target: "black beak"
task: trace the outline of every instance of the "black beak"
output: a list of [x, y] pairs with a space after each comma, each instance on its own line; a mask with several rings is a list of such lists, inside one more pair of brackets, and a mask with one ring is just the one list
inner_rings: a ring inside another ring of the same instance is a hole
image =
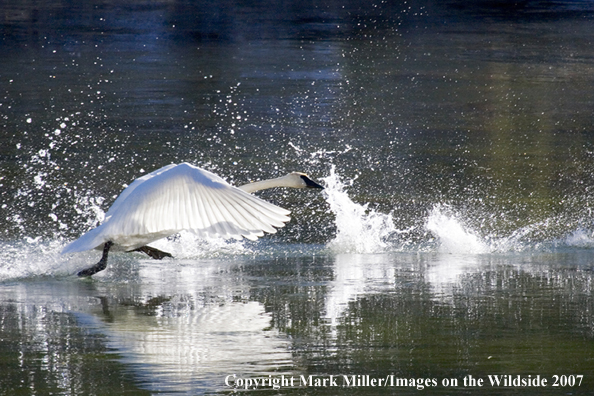
[[315, 182], [308, 177], [304, 175], [301, 175], [302, 180], [306, 183], [306, 188], [313, 188], [320, 189], [324, 189], [324, 187]]

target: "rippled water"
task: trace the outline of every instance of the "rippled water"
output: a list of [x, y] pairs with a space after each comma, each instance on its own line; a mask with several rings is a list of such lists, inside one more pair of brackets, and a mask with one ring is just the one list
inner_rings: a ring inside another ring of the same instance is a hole
[[[388, 389], [390, 393], [487, 394], [588, 394], [594, 390], [592, 350], [594, 336], [592, 192], [594, 188], [593, 74], [593, 5], [586, 1], [536, 2], [408, 2], [400, 4], [349, 2], [317, 4], [159, 1], [149, 2], [8, 2], [1, 4], [0, 77], [0, 287], [0, 394], [227, 394], [257, 379], [294, 379], [294, 385], [275, 390], [271, 381], [251, 393], [337, 394], [330, 382], [306, 387], [300, 377], [324, 380], [337, 375], [341, 393], [377, 394], [378, 388], [365, 385], [365, 378], [414, 380]], [[154, 261], [141, 254], [112, 253], [108, 269], [89, 280], [76, 278], [76, 272], [99, 260], [99, 251], [60, 255], [62, 247], [99, 223], [116, 196], [137, 177], [170, 163], [186, 161], [209, 169], [235, 185], [303, 170], [326, 187], [323, 192], [267, 190], [258, 195], [292, 211], [292, 220], [284, 228], [257, 241], [200, 240], [188, 232], [153, 244], [174, 254], [174, 258]], [[495, 374], [548, 379], [547, 387], [493, 387], [488, 379]], [[485, 380], [485, 385], [464, 386], [467, 376]]]

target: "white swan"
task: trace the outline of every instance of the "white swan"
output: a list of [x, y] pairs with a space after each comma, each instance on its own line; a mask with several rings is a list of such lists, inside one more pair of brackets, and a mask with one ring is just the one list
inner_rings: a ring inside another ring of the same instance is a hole
[[200, 236], [219, 236], [238, 239], [245, 238], [254, 240], [266, 233], [276, 233], [275, 227], [283, 227], [290, 219], [290, 212], [250, 194], [255, 191], [276, 187], [309, 188], [323, 188], [304, 174], [295, 172], [279, 178], [256, 182], [237, 187], [232, 186], [215, 174], [187, 163], [166, 166], [137, 179], [124, 190], [114, 202], [107, 212], [103, 223], [69, 244], [62, 250], [62, 254], [103, 248], [103, 255], [99, 263], [78, 273], [79, 276], [90, 276], [106, 268], [108, 252], [113, 247], [118, 250], [129, 251], [142, 251], [157, 259], [172, 255], [145, 245], [186, 229]]

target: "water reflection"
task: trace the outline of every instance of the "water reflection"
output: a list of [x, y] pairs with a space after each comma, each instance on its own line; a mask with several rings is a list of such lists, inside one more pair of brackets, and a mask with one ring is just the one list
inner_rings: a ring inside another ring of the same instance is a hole
[[21, 370], [29, 371], [27, 387], [43, 392], [54, 388], [68, 395], [102, 386], [92, 371], [98, 362], [115, 379], [114, 388], [139, 389], [163, 392], [198, 393], [225, 389], [224, 376], [235, 373], [245, 377], [303, 373], [354, 373], [445, 376], [485, 375], [497, 372], [551, 375], [559, 371], [588, 372], [589, 353], [594, 331], [589, 313], [594, 309], [591, 266], [587, 253], [572, 252], [536, 255], [458, 255], [434, 253], [412, 254], [341, 255], [310, 258], [226, 261], [218, 260], [188, 260], [164, 265], [142, 260], [132, 270], [116, 265], [102, 281], [58, 280], [29, 280], [3, 286], [1, 297], [3, 336], [12, 347], [3, 351], [7, 360], [15, 363], [3, 381], [3, 389], [20, 389]]
[[[116, 299], [106, 297], [102, 306], [103, 312], [100, 317], [108, 323], [105, 330], [109, 340], [108, 345], [124, 355], [124, 361], [132, 367], [137, 378], [151, 390], [194, 393], [211, 390], [213, 386], [222, 386], [225, 376], [238, 372], [244, 375], [257, 376], [292, 367], [292, 357], [289, 351], [289, 341], [271, 327], [271, 316], [258, 301], [250, 301], [249, 284], [238, 269], [223, 262], [204, 262], [200, 263], [180, 263], [172, 273], [171, 268], [147, 264], [140, 267], [138, 276], [142, 283], [135, 290], [135, 297], [126, 294], [124, 290], [116, 289], [121, 295]], [[112, 286], [104, 285], [102, 292], [112, 296]]]
[[136, 386], [136, 379], [125, 370], [125, 366], [116, 360], [109, 357], [111, 352], [106, 345], [106, 337], [94, 326], [84, 326], [72, 312], [86, 311], [95, 299], [85, 293], [86, 285], [58, 282], [33, 281], [8, 285], [3, 285], [0, 300], [0, 327], [3, 374], [0, 378], [0, 387], [5, 394], [44, 394], [57, 393], [71, 395], [128, 392], [135, 392], [140, 395], [150, 393], [143, 391]]
[[[335, 354], [321, 356], [307, 347], [301, 350], [309, 357], [312, 371], [356, 372], [372, 368], [377, 375], [393, 372], [406, 377], [423, 373], [440, 378], [459, 378], [468, 373], [478, 376], [509, 370], [533, 374], [567, 371], [587, 371], [589, 352], [584, 350], [569, 352], [575, 347], [589, 349], [594, 326], [583, 314], [592, 310], [592, 276], [588, 253], [537, 257], [517, 255], [507, 256], [446, 254], [398, 255], [384, 258], [378, 267], [390, 269], [395, 276], [394, 283], [388, 277], [368, 275], [362, 267], [357, 268], [357, 260], [351, 260], [352, 268], [340, 275], [341, 263], [337, 262], [335, 283], [339, 281], [345, 291], [351, 285], [346, 307], [339, 302], [340, 314], [334, 321], [329, 349]], [[532, 394], [541, 394], [542, 390], [526, 390]], [[331, 290], [326, 301], [333, 301]]]
[[394, 288], [396, 284], [396, 270], [386, 255], [339, 254], [335, 258], [333, 269], [334, 274], [333, 279], [328, 285], [329, 289], [328, 294], [325, 298], [325, 312], [330, 324], [332, 335], [336, 337], [336, 328], [348, 309], [350, 303], [356, 301], [359, 296], [371, 293], [381, 293]]
[[[19, 370], [30, 369], [32, 378], [41, 377], [42, 381], [32, 381], [27, 387], [43, 394], [54, 387], [65, 394], [77, 394], [100, 386], [105, 377], [115, 370], [114, 379], [106, 389], [115, 392], [123, 388], [193, 394], [222, 387], [224, 376], [238, 372], [252, 377], [293, 367], [288, 340], [271, 327], [271, 318], [260, 302], [250, 300], [249, 285], [240, 270], [223, 262], [200, 262], [166, 266], [141, 265], [134, 270], [123, 269], [117, 276], [128, 278], [119, 283], [113, 283], [110, 277], [106, 283], [73, 282], [69, 280], [18, 283], [2, 290], [2, 316], [3, 332], [20, 329], [6, 340], [16, 349], [4, 351], [20, 362], [5, 380], [3, 389], [19, 390]], [[108, 368], [83, 386], [80, 382], [92, 376], [92, 355], [97, 354]], [[37, 359], [41, 362], [36, 366], [26, 362]]]
[[[292, 361], [288, 341], [278, 336], [277, 332], [270, 328], [270, 317], [258, 302], [239, 302], [213, 305], [163, 314], [157, 313], [152, 317], [127, 314], [126, 318], [116, 318], [108, 328], [109, 346], [125, 356], [123, 361], [133, 369], [135, 376], [144, 386], [154, 391], [186, 392], [190, 394], [212, 390], [213, 386], [222, 386], [225, 377], [237, 372], [253, 377], [266, 375], [276, 371], [292, 367]], [[165, 306], [157, 310], [172, 310]]]

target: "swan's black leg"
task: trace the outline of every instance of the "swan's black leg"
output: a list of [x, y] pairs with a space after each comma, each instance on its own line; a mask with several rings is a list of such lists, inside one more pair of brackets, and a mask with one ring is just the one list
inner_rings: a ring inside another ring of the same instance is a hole
[[98, 263], [91, 267], [81, 271], [76, 274], [80, 277], [91, 276], [105, 269], [107, 265], [107, 261], [108, 255], [109, 250], [113, 244], [113, 242], [109, 241], [104, 244], [102, 259]]
[[142, 247], [132, 250], [135, 251], [141, 252], [145, 253], [151, 257], [151, 258], [160, 260], [164, 258], [165, 257], [173, 257], [171, 254], [149, 246], [142, 246]]

